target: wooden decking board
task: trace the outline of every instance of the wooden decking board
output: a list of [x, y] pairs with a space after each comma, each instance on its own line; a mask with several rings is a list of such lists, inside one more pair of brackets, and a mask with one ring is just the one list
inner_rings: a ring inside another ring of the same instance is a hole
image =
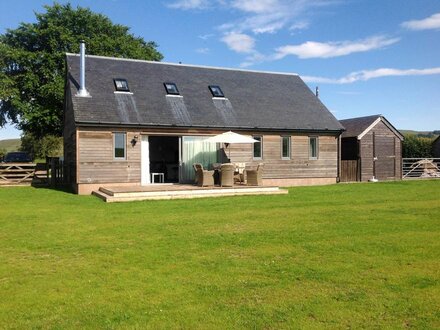
[[265, 186], [251, 186], [237, 185], [233, 187], [200, 187], [192, 185], [178, 185], [156, 184], [158, 185], [125, 187], [101, 187], [98, 191], [94, 191], [93, 194], [107, 202], [137, 201], [142, 200], [175, 199], [180, 199], [229, 196], [267, 194], [287, 194], [288, 190], [279, 189], [279, 187]]

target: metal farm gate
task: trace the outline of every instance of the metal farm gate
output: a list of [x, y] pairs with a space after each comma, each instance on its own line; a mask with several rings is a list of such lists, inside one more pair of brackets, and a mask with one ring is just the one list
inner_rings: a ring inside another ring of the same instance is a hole
[[403, 158], [402, 167], [403, 179], [409, 179], [432, 178], [440, 178], [440, 158]]

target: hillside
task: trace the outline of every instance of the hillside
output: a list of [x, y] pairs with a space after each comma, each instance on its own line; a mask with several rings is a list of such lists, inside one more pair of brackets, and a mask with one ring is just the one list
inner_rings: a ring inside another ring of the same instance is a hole
[[405, 130], [399, 130], [402, 134], [406, 135], [410, 134], [415, 135], [421, 137], [435, 138], [436, 137], [439, 135], [440, 135], [440, 130], [430, 131], [423, 131]]
[[8, 152], [13, 151], [18, 151], [21, 145], [21, 140], [19, 139], [7, 139], [5, 140], [0, 140], [0, 149], [4, 149]]

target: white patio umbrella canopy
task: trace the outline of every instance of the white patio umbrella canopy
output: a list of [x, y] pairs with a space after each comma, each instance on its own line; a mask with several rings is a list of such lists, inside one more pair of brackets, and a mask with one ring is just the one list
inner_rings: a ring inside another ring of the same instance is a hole
[[236, 143], [255, 143], [260, 141], [258, 141], [254, 139], [253, 138], [229, 131], [206, 139], [206, 142], [225, 143], [225, 144]]
[[230, 150], [228, 147], [229, 144], [234, 143], [253, 143], [260, 142], [250, 137], [232, 132], [233, 131], [230, 131], [223, 133], [206, 139], [206, 142], [219, 143], [224, 143], [229, 150], [229, 160], [230, 158]]

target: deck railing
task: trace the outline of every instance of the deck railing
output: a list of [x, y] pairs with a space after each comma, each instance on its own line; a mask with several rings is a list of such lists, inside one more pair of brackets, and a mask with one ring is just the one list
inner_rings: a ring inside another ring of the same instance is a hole
[[402, 158], [402, 179], [419, 178], [440, 178], [440, 158]]

